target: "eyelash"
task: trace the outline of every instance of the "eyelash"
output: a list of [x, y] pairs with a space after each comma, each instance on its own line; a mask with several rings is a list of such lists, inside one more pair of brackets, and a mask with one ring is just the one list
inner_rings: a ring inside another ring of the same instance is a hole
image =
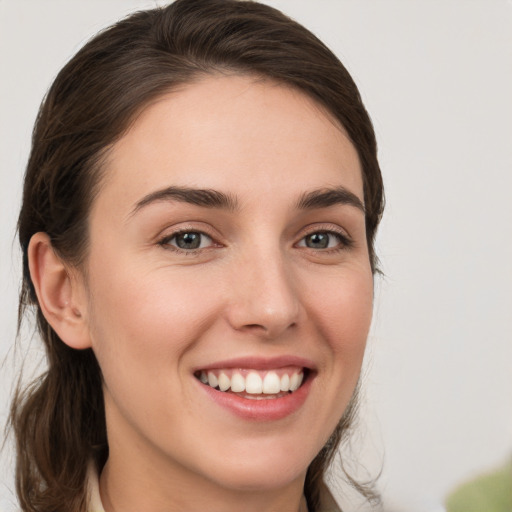
[[[213, 246], [222, 247], [222, 245], [215, 242], [214, 238], [205, 232], [195, 229], [183, 229], [164, 237], [158, 241], [158, 245], [168, 250], [171, 250], [186, 255], [191, 256], [200, 254], [202, 251], [210, 249]], [[340, 231], [329, 229], [319, 229], [317, 228], [305, 234], [294, 246], [306, 248], [315, 252], [330, 253], [334, 253], [348, 249], [353, 246], [353, 240]], [[184, 234], [197, 234], [210, 240], [212, 244], [206, 247], [201, 247], [186, 249], [181, 248], [176, 245], [171, 244], [171, 241]], [[335, 237], [339, 242], [337, 246], [324, 248], [313, 248], [305, 246], [305, 241], [309, 236], [323, 234]], [[304, 245], [301, 245], [303, 241]]]
[[[317, 227], [304, 235], [296, 245], [297, 246], [306, 248], [316, 252], [327, 253], [336, 253], [345, 250], [350, 249], [354, 244], [353, 240], [347, 235], [345, 233], [332, 228], [328, 229], [322, 229]], [[338, 244], [334, 247], [320, 248], [316, 248], [318, 249], [308, 247], [305, 245], [298, 245], [304, 242], [309, 237], [313, 235], [317, 235], [322, 234], [333, 236], [338, 240]]]
[[[195, 229], [182, 229], [164, 237], [158, 241], [159, 245], [168, 250], [170, 250], [189, 256], [197, 255], [197, 254], [214, 246], [220, 247], [222, 245], [215, 242], [213, 237], [206, 233], [202, 231]], [[181, 248], [176, 245], [171, 244], [171, 241], [184, 234], [199, 234], [201, 238], [205, 237], [211, 240], [211, 245], [207, 247], [200, 247], [196, 248], [186, 249]]]

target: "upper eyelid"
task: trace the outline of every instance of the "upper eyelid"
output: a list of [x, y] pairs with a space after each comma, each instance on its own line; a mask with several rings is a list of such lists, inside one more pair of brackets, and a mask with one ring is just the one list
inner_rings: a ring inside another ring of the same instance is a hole
[[[190, 232], [196, 232], [204, 235], [208, 237], [215, 243], [221, 245], [225, 245], [226, 241], [223, 237], [217, 230], [202, 222], [197, 222], [201, 225], [193, 225], [197, 221], [190, 221], [190, 223], [185, 222], [175, 227], [169, 226], [161, 230], [159, 234], [154, 239], [159, 243], [169, 240], [183, 233]], [[341, 237], [350, 243], [354, 240], [352, 236], [346, 228], [339, 226], [339, 224], [330, 222], [314, 222], [301, 228], [296, 232], [294, 245], [305, 237], [317, 232], [321, 232], [332, 233]]]
[[[321, 252], [326, 254], [330, 252], [336, 252], [341, 250], [353, 248], [355, 244], [355, 240], [348, 232], [348, 231], [337, 224], [325, 223], [317, 223], [308, 226], [308, 229], [299, 234], [297, 239], [293, 246], [302, 249], [305, 247], [299, 244], [307, 237], [316, 233], [327, 233], [336, 236], [339, 242], [339, 246], [322, 249]], [[319, 249], [311, 249], [317, 251]]]
[[353, 240], [353, 238], [347, 229], [343, 228], [337, 224], [327, 222], [325, 223], [321, 222], [309, 225], [303, 228], [298, 232], [297, 237], [299, 237], [299, 240], [309, 235], [317, 232], [321, 232], [334, 233], [343, 237], [350, 240]]
[[200, 221], [200, 226], [194, 226], [195, 221], [191, 221], [190, 223], [185, 222], [181, 223], [177, 226], [168, 226], [161, 230], [155, 238], [157, 240], [170, 239], [180, 234], [188, 232], [193, 232], [200, 233], [204, 235], [209, 237], [214, 240], [221, 238], [217, 231]]

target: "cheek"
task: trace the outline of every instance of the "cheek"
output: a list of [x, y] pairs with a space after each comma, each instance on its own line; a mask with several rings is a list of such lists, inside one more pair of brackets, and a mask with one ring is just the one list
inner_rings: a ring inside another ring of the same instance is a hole
[[[186, 352], [215, 319], [218, 315], [219, 299], [214, 289], [200, 293], [194, 280], [169, 275], [164, 271], [151, 274], [133, 271], [97, 279], [91, 285], [92, 308], [90, 318], [90, 327], [94, 350], [101, 366], [106, 380], [109, 373], [147, 372], [152, 377], [148, 382], [153, 382], [157, 378], [168, 378], [170, 365], [176, 367]], [[163, 377], [159, 377], [158, 368], [166, 369]]]
[[[312, 423], [311, 431], [322, 432], [323, 437], [319, 436], [319, 443], [314, 447], [319, 450], [331, 435], [350, 403], [358, 382], [365, 350], [367, 337], [372, 317], [373, 301], [373, 279], [371, 271], [361, 267], [332, 275], [328, 278], [316, 280], [316, 292], [312, 293], [310, 288], [308, 307], [310, 324], [315, 330], [311, 337], [315, 342], [315, 347], [322, 351], [321, 364], [315, 384], [318, 388], [318, 396], [322, 397], [317, 411], [310, 416]], [[323, 285], [321, 291], [317, 288], [321, 281]]]
[[315, 306], [309, 309], [315, 313], [315, 323], [326, 343], [325, 349], [330, 351], [331, 355], [330, 361], [337, 369], [345, 383], [347, 378], [352, 381], [357, 380], [365, 350], [368, 333], [372, 317], [373, 303], [373, 277], [370, 269], [363, 268], [359, 271], [347, 273], [327, 281], [322, 293], [316, 293]]
[[198, 291], [197, 281], [171, 276], [166, 269], [153, 274], [129, 272], [123, 275], [111, 275], [97, 281], [91, 290], [94, 302], [91, 320], [91, 334], [93, 338], [93, 348], [102, 371], [108, 420], [112, 429], [121, 428], [127, 421], [143, 431], [156, 432], [168, 431], [178, 435], [181, 427], [174, 422], [176, 411], [184, 411], [190, 404], [188, 390], [190, 376], [187, 372], [191, 352], [202, 335], [217, 317], [219, 300], [214, 289], [209, 293]]

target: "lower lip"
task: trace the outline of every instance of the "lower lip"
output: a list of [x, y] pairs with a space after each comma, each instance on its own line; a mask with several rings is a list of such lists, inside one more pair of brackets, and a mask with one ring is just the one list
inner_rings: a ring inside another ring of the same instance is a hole
[[304, 403], [309, 393], [314, 376], [310, 373], [299, 389], [282, 397], [256, 400], [244, 398], [233, 393], [219, 391], [196, 380], [198, 384], [207, 394], [210, 398], [218, 404], [231, 412], [235, 415], [246, 420], [257, 421], [274, 421], [285, 418], [300, 409]]

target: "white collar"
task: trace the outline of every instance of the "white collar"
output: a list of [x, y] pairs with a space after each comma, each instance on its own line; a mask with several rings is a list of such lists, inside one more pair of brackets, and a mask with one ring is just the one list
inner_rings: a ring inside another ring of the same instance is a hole
[[97, 473], [93, 463], [90, 463], [88, 470], [88, 485], [89, 499], [88, 512], [105, 512], [104, 508], [101, 502], [100, 494], [99, 489], [99, 481]]

